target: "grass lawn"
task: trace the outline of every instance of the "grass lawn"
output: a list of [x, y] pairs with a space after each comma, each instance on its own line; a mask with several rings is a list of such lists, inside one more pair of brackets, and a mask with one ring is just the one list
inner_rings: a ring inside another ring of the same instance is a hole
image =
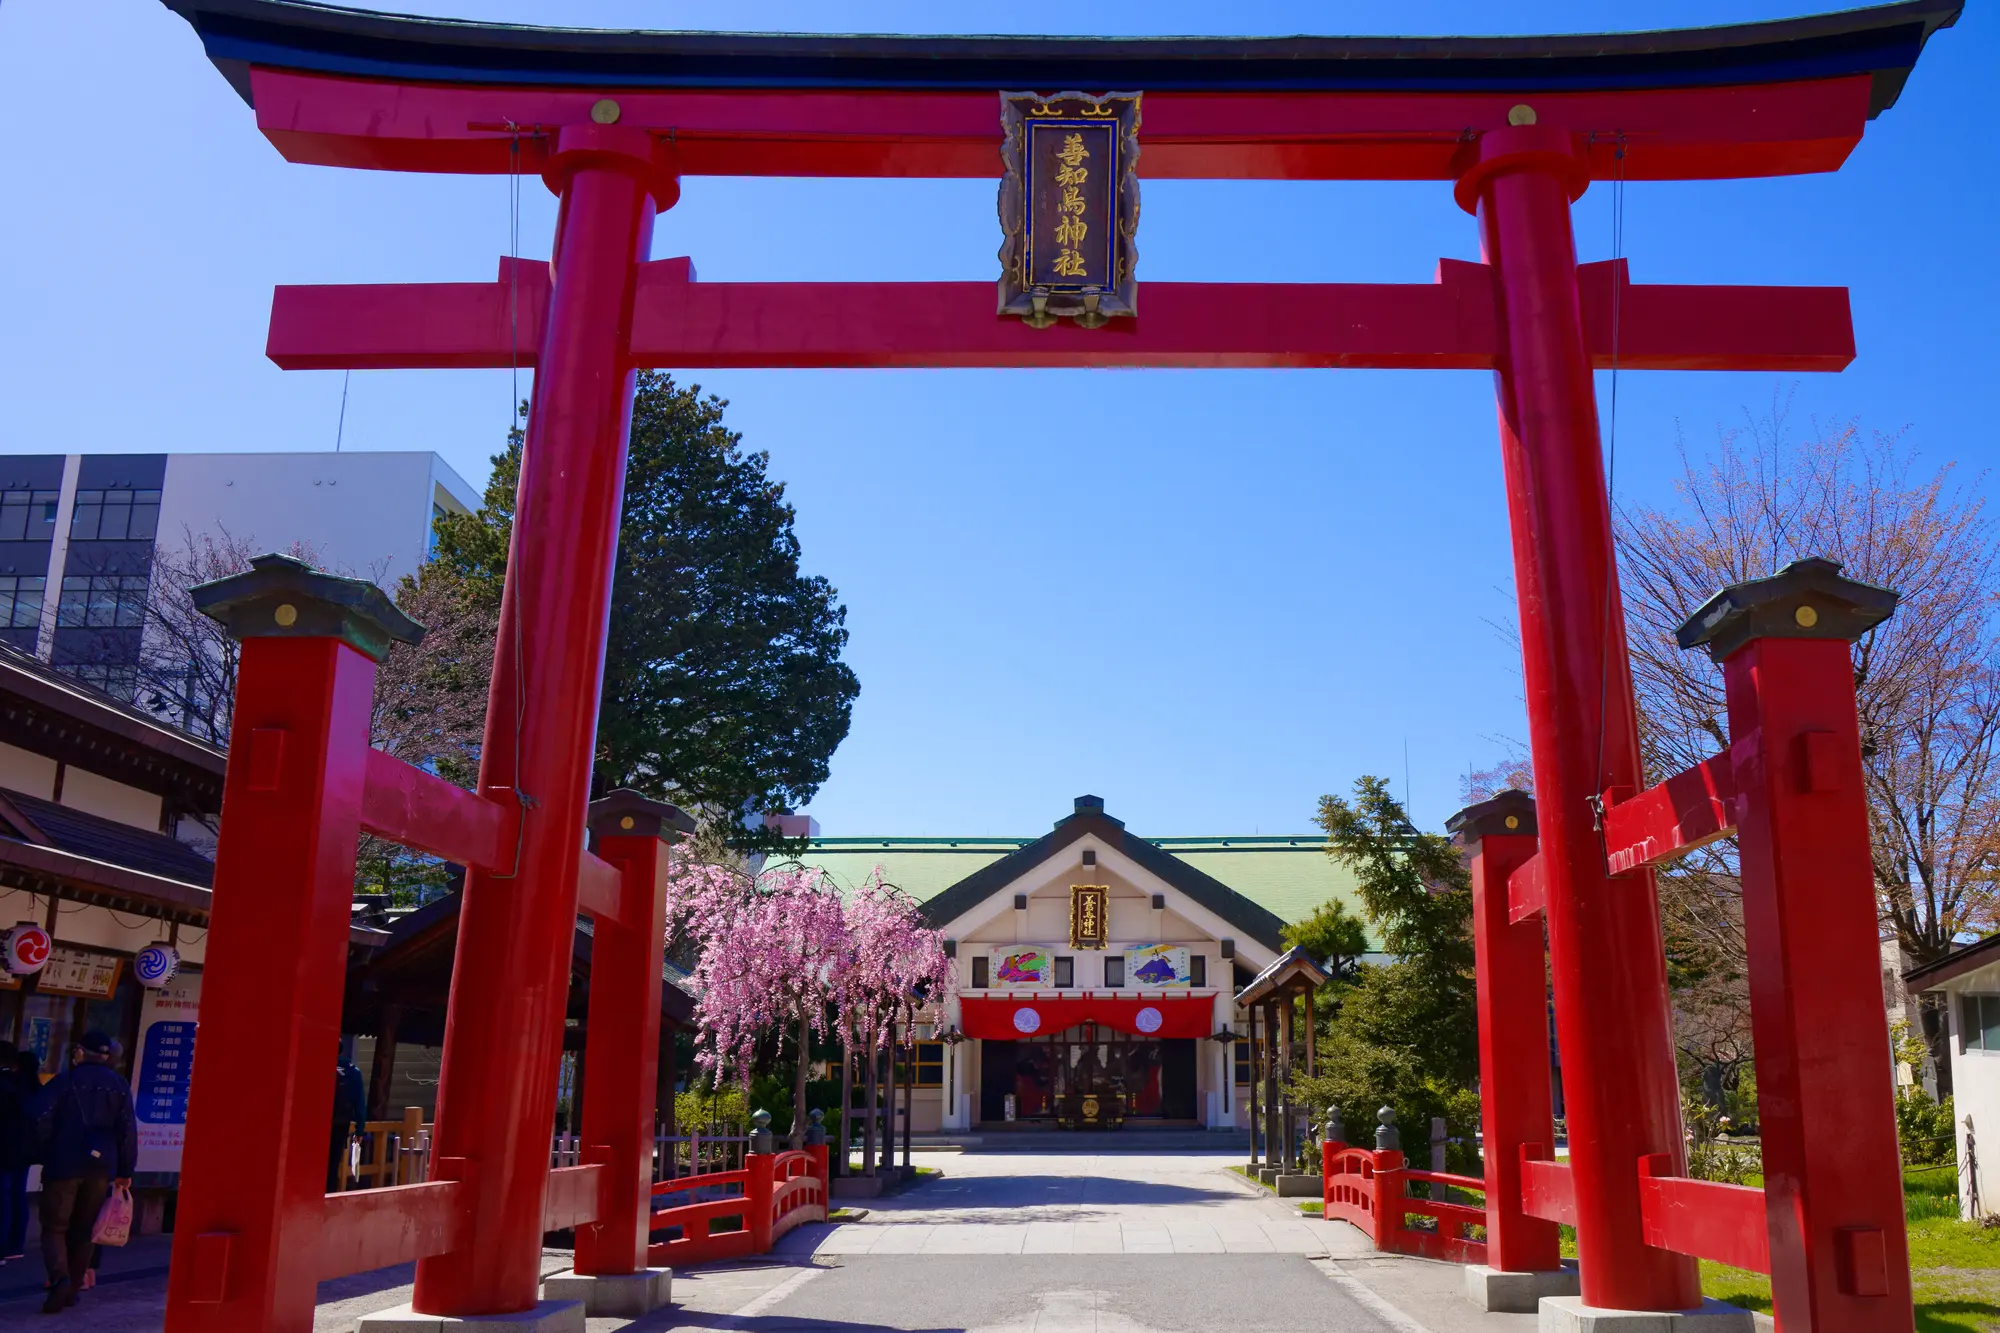
[[[1959, 1221], [1954, 1168], [1914, 1168], [1905, 1172], [1905, 1192], [1917, 1329], [1922, 1333], [1993, 1333], [2000, 1328], [2000, 1230]], [[1703, 1260], [1700, 1266], [1704, 1294], [1727, 1302], [1766, 1313], [1772, 1310], [1771, 1284], [1766, 1276]]]

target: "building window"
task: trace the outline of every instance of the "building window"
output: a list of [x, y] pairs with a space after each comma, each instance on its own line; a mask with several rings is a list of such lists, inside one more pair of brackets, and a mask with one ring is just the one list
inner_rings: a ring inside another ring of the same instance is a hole
[[1119, 988], [1125, 986], [1125, 961], [1122, 957], [1106, 956], [1104, 960], [1104, 983], [1107, 988]]
[[[916, 1056], [915, 1087], [941, 1087], [943, 1083], [943, 1044], [939, 1042], [928, 1042], [920, 1041], [915, 1044]], [[895, 1077], [896, 1081], [900, 1085], [905, 1079], [910, 1048], [908, 1044], [899, 1044]]]
[[157, 531], [161, 494], [160, 490], [77, 490], [73, 511], [71, 535], [72, 540], [153, 540]]
[[1190, 983], [1192, 987], [1203, 987], [1207, 986], [1206, 971], [1206, 956], [1202, 954], [1192, 954], [1189, 959], [1190, 975]]
[[1074, 958], [1065, 956], [1059, 956], [1054, 959], [1054, 987], [1059, 988], [1070, 988], [1074, 986]]
[[989, 984], [989, 958], [983, 954], [971, 958], [971, 987], [976, 988], [987, 988]]
[[46, 585], [45, 577], [26, 577], [7, 575], [0, 577], [0, 627], [15, 628], [33, 628], [40, 624]]
[[0, 540], [53, 540], [56, 513], [59, 502], [59, 493], [55, 491], [8, 490], [0, 493]]
[[83, 684], [116, 698], [129, 701], [136, 692], [137, 678], [137, 666], [97, 663], [80, 663], [60, 665], [55, 668]]
[[1960, 1029], [1961, 1051], [1979, 1050], [2000, 1053], [2000, 995], [1983, 995], [1969, 994], [1961, 997], [1961, 1024]]
[[148, 581], [144, 575], [92, 575], [88, 576], [67, 576], [62, 579], [57, 622], [59, 627], [137, 627], [143, 625]]

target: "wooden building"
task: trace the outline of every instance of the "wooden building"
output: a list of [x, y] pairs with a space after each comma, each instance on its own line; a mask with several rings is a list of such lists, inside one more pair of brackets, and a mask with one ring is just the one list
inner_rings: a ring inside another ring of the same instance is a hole
[[1326, 857], [1321, 836], [1141, 838], [1105, 811], [1099, 797], [1087, 796], [1040, 838], [819, 838], [800, 859], [849, 889], [880, 868], [887, 882], [917, 898], [954, 955], [960, 991], [935, 1025], [918, 1029], [913, 1131], [1002, 1133], [1018, 1128], [1247, 1128], [1253, 1061], [1238, 993], [1285, 953], [1282, 928], [1332, 897], [1354, 904], [1353, 879]]

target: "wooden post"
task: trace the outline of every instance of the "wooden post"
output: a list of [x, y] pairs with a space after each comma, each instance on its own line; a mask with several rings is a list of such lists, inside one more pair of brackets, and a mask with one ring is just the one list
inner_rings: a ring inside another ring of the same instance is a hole
[[1259, 1163], [1260, 1113], [1260, 1096], [1261, 1064], [1258, 1040], [1258, 1008], [1252, 1004], [1246, 1011], [1248, 1030], [1249, 1057], [1248, 1061], [1249, 1083], [1247, 1118], [1251, 1138], [1250, 1162], [1253, 1167]]
[[746, 1214], [743, 1225], [751, 1232], [752, 1253], [765, 1254], [771, 1249], [773, 1228], [774, 1156], [767, 1153], [748, 1153], [745, 1157], [745, 1178], [744, 1197]]
[[1279, 1117], [1280, 1113], [1278, 1060], [1278, 1020], [1276, 999], [1265, 1000], [1265, 1048], [1264, 1071], [1265, 1093], [1265, 1165], [1282, 1169], [1284, 1159]]
[[1283, 1171], [1290, 1172], [1296, 1163], [1296, 1149], [1290, 1081], [1294, 1068], [1294, 997], [1288, 992], [1282, 992], [1276, 1002], [1279, 1006], [1280, 1037], [1282, 1066], [1281, 1090], [1282, 1094], [1280, 1123], [1283, 1137], [1281, 1162]]
[[908, 1028], [908, 1058], [906, 1062], [903, 1089], [902, 1164], [905, 1174], [912, 1170], [913, 1101], [917, 1064], [917, 1050], [916, 1029], [913, 1021]]
[[1508, 880], [1537, 853], [1536, 803], [1524, 792], [1508, 791], [1455, 813], [1446, 824], [1469, 856], [1472, 888], [1488, 1264], [1503, 1272], [1551, 1272], [1561, 1267], [1558, 1224], [1523, 1212], [1520, 1160], [1525, 1146], [1553, 1144], [1548, 986], [1542, 912], [1536, 911], [1515, 922], [1511, 915]]
[[1743, 914], [1762, 1135], [1767, 1228], [1775, 1311], [1784, 1328], [1832, 1333], [1904, 1333], [1912, 1327], [1910, 1269], [1891, 1076], [1880, 1060], [1889, 1035], [1876, 974], [1879, 958], [1866, 783], [1849, 645], [1891, 614], [1898, 594], [1842, 577], [1835, 562], [1804, 558], [1772, 576], [1724, 589], [1679, 630], [1682, 648], [1706, 647], [1723, 669], [1735, 783]]
[[581, 1135], [579, 1163], [603, 1167], [597, 1223], [577, 1230], [574, 1271], [579, 1275], [625, 1276], [647, 1270], [656, 1107], [650, 1102], [658, 1087], [665, 907], [670, 844], [694, 828], [692, 819], [678, 809], [622, 789], [590, 804], [588, 824], [597, 854], [618, 871], [617, 911], [595, 915], [586, 1015], [586, 1046], [578, 1052], [570, 1130]]
[[376, 666], [395, 641], [414, 642], [422, 633], [373, 584], [318, 573], [287, 556], [265, 555], [247, 572], [194, 589], [194, 603], [242, 643], [203, 979], [204, 1008], [192, 1058], [200, 1072], [192, 1084], [164, 1326], [173, 1333], [221, 1333], [310, 1327], [318, 1278], [342, 1000]]
[[404, 1006], [398, 1001], [385, 1001], [381, 1007], [376, 1038], [371, 1060], [368, 1096], [364, 1120], [386, 1119], [391, 1094], [399, 1028]]
[[1315, 987], [1308, 985], [1304, 991], [1305, 1023], [1305, 1062], [1307, 1077], [1316, 1077], [1316, 1042]]
[[417, 1183], [415, 1157], [423, 1130], [423, 1112], [421, 1107], [405, 1107], [395, 1171], [388, 1183], [403, 1184]]

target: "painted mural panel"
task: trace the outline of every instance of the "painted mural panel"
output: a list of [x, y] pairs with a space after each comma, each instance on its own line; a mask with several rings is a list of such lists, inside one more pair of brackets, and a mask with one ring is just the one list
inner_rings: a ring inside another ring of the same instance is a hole
[[1188, 987], [1192, 985], [1189, 948], [1182, 946], [1157, 945], [1138, 945], [1125, 949], [1127, 985], [1143, 988]]
[[991, 979], [995, 986], [1029, 986], [1044, 987], [1052, 984], [1053, 972], [1053, 953], [1045, 948], [1021, 948], [994, 954]]

